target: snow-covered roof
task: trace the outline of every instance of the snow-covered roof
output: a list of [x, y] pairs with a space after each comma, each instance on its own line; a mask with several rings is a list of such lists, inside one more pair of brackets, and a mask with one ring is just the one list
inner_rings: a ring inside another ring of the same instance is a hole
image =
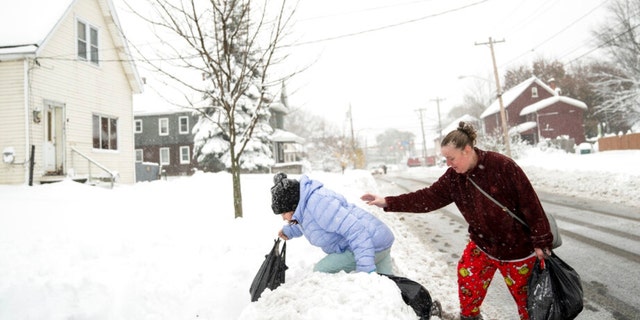
[[531, 122], [525, 122], [517, 125], [517, 126], [509, 128], [509, 135], [512, 135], [516, 133], [521, 133], [534, 128], [537, 127], [537, 123], [534, 121], [529, 121]]
[[[508, 90], [502, 94], [502, 99], [504, 107], [506, 108], [514, 102], [531, 84], [535, 83], [541, 86], [545, 90], [554, 95], [556, 94], [554, 90], [539, 79], [535, 76], [532, 77], [524, 81], [512, 88]], [[483, 119], [490, 115], [494, 114], [500, 111], [499, 99], [497, 99], [479, 116]]]
[[[0, 60], [18, 59], [29, 56], [37, 56], [53, 33], [54, 34], [59, 25], [68, 15], [72, 6], [80, 0], [21, 0], [12, 2], [10, 6], [6, 4], [0, 12]], [[116, 47], [124, 49], [117, 51], [121, 58], [124, 71], [134, 92], [138, 93], [142, 92], [142, 83], [135, 65], [132, 61], [128, 46], [120, 30], [122, 29], [114, 6], [111, 0], [97, 0], [107, 24], [108, 30], [113, 36]]]
[[288, 113], [289, 110], [288, 109], [283, 103], [279, 102], [273, 102], [269, 104], [269, 109], [273, 111], [280, 112], [285, 114]]
[[58, 23], [63, 17], [63, 15], [75, 0], [23, 0], [19, 1], [12, 1], [10, 5], [7, 2], [0, 11], [0, 55], [6, 50], [11, 53], [18, 51], [33, 50], [33, 45], [40, 46]]
[[271, 137], [272, 141], [277, 142], [293, 142], [302, 144], [306, 141], [302, 138], [298, 136], [293, 133], [279, 129], [275, 129], [274, 132]]
[[465, 114], [452, 122], [442, 130], [441, 134], [444, 136], [456, 129], [461, 121], [474, 123], [480, 121], [477, 118], [468, 114]]
[[523, 116], [532, 113], [537, 112], [558, 102], [563, 102], [568, 104], [582, 109], [587, 110], [587, 105], [583, 102], [569, 97], [556, 95], [542, 100], [537, 102], [522, 109], [519, 116]]
[[179, 90], [179, 88], [165, 84], [152, 77], [145, 80], [145, 92], [133, 96], [134, 115], [138, 116], [149, 115], [154, 115], [171, 114], [188, 111], [192, 111], [198, 108], [204, 108], [210, 106], [211, 102], [203, 98], [202, 95], [193, 92], [186, 94]]

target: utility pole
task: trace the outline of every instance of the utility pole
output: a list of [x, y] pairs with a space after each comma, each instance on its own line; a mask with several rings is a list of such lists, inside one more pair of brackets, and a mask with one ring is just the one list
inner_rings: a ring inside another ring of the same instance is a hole
[[498, 71], [493, 46], [494, 43], [499, 43], [504, 42], [504, 40], [496, 41], [489, 37], [489, 41], [484, 43], [475, 43], [475, 45], [484, 45], [488, 44], [490, 48], [493, 66], [494, 75], [497, 89], [496, 89], [499, 102], [501, 120], [506, 150], [506, 155], [511, 158], [510, 141], [507, 125], [506, 114], [502, 98], [502, 91], [499, 79]]
[[436, 147], [438, 147], [442, 139], [442, 129], [440, 113], [440, 102], [446, 100], [442, 98], [436, 97], [435, 99], [431, 99], [431, 101], [435, 101], [437, 106], [438, 122], [438, 142]]
[[350, 123], [351, 139], [351, 153], [353, 161], [353, 169], [356, 169], [356, 157], [357, 159], [356, 152], [355, 138], [354, 133], [353, 124], [352, 109], [351, 104], [349, 104], [348, 115]]
[[423, 108], [421, 109], [415, 110], [419, 113], [420, 125], [421, 123], [422, 137], [422, 145], [423, 153], [422, 151], [423, 161], [427, 162], [426, 161], [427, 155], [426, 143], [426, 139], [424, 127], [423, 116], [423, 112], [425, 112], [427, 110]]

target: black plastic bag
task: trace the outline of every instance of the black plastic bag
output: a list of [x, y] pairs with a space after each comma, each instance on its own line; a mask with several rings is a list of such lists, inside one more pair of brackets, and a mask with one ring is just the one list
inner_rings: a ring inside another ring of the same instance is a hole
[[570, 320], [576, 318], [579, 313], [583, 310], [583, 291], [580, 277], [576, 271], [557, 256], [553, 254], [544, 258], [544, 264], [545, 268], [541, 269], [539, 260], [536, 261], [530, 278], [528, 282], [528, 292], [527, 309], [529, 314], [530, 320]]
[[428, 320], [432, 315], [440, 317], [441, 315], [441, 309], [439, 301], [433, 301], [427, 289], [419, 283], [404, 277], [382, 274], [383, 275], [394, 281], [401, 291], [401, 295], [404, 302], [412, 308], [420, 320]]
[[285, 282], [285, 272], [288, 267], [286, 265], [286, 242], [285, 240], [280, 252], [279, 245], [282, 239], [278, 239], [274, 240], [274, 244], [269, 254], [267, 254], [250, 287], [251, 301], [253, 302], [258, 300], [263, 291], [267, 288], [274, 290], [281, 284]]

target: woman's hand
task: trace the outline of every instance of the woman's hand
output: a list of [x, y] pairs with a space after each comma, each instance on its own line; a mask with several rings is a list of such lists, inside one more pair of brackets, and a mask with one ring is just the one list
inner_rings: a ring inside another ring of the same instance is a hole
[[278, 237], [284, 240], [289, 240], [289, 238], [284, 234], [282, 230], [281, 229], [278, 233]]
[[382, 197], [368, 193], [367, 193], [362, 196], [361, 195], [361, 200], [365, 201], [367, 204], [372, 205], [379, 206], [377, 207], [383, 208], [387, 207], [387, 205], [386, 200]]
[[551, 255], [551, 251], [547, 248], [544, 249], [544, 250], [540, 248], [534, 248], [536, 256], [541, 262], [541, 268], [544, 269], [544, 258], [549, 256]]

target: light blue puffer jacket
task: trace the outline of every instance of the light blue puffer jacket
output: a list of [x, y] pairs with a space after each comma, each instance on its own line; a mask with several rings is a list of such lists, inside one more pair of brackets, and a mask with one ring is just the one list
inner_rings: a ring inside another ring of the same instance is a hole
[[367, 211], [353, 204], [347, 202], [343, 196], [324, 187], [321, 182], [309, 179], [305, 174], [300, 178], [300, 198], [297, 208], [294, 213], [292, 219], [297, 220], [299, 224], [283, 226], [283, 232], [290, 239], [304, 235], [312, 245], [319, 246], [326, 254], [341, 253], [348, 250], [353, 252], [356, 260], [356, 271], [372, 272], [376, 269], [374, 259], [375, 253], [390, 248], [395, 240], [392, 232], [383, 222]]

